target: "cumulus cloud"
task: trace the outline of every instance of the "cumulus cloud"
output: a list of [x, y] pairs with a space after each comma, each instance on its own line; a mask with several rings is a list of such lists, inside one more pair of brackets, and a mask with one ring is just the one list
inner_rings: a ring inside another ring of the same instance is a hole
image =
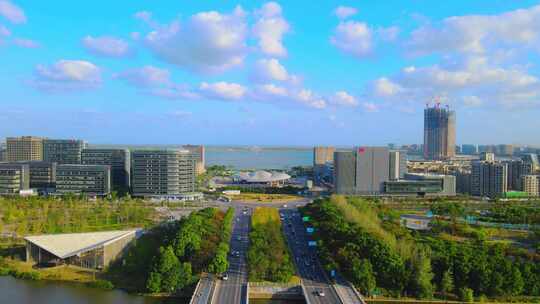
[[373, 33], [366, 23], [354, 21], [347, 21], [343, 22], [340, 22], [336, 28], [334, 34], [331, 38], [331, 43], [344, 52], [357, 57], [363, 57], [371, 53], [373, 46]]
[[[247, 32], [247, 25], [245, 19], [245, 13], [239, 6], [231, 13], [225, 15], [215, 11], [203, 12], [192, 15], [187, 22], [174, 21], [167, 25], [158, 27], [146, 35], [144, 42], [157, 58], [180, 67], [199, 72], [213, 73], [224, 71], [232, 67], [242, 64], [247, 50], [246, 44]], [[144, 14], [138, 18], [146, 18]]]
[[286, 68], [280, 63], [278, 59], [272, 58], [270, 59], [261, 59], [256, 61], [250, 75], [251, 79], [256, 82], [282, 81], [287, 81], [296, 77], [294, 76], [290, 76]]
[[27, 20], [26, 16], [23, 10], [11, 2], [6, 0], [0, 0], [0, 16], [2, 16], [11, 22], [15, 24], [21, 24], [26, 22]]
[[123, 80], [129, 84], [133, 86], [144, 88], [153, 87], [172, 85], [170, 78], [170, 73], [167, 69], [162, 69], [152, 66], [146, 66], [136, 69], [132, 69], [124, 71], [115, 75], [115, 78]]
[[239, 100], [243, 98], [247, 92], [247, 88], [239, 84], [226, 82], [222, 82], [210, 83], [202, 82], [199, 87], [199, 91], [206, 97], [211, 98], [215, 98], [223, 100]]
[[330, 42], [336, 47], [343, 52], [358, 58], [362, 58], [373, 54], [377, 44], [381, 42], [390, 42], [396, 40], [399, 34], [400, 30], [397, 26], [392, 26], [387, 28], [381, 27], [374, 29], [364, 22], [354, 21], [351, 20], [347, 21], [341, 21], [334, 30], [334, 34], [330, 38]]
[[101, 85], [101, 69], [89, 61], [75, 60], [60, 60], [51, 65], [40, 65], [36, 66], [33, 79], [28, 82], [29, 85], [39, 90], [47, 92], [55, 93], [95, 89]]
[[29, 39], [17, 38], [15, 39], [14, 40], [14, 44], [20, 47], [27, 48], [39, 48], [40, 46], [41, 45], [37, 42]]
[[478, 15], [458, 16], [446, 18], [439, 24], [429, 24], [421, 27], [412, 32], [408, 45], [410, 51], [414, 54], [425, 55], [423, 54], [456, 52], [474, 54], [480, 54], [491, 50], [512, 47], [528, 47], [540, 51], [540, 28], [537, 21], [540, 17], [540, 5], [526, 9], [520, 9], [497, 15]]
[[258, 44], [261, 51], [264, 54], [276, 57], [283, 57], [287, 55], [287, 51], [282, 41], [283, 37], [290, 29], [288, 22], [283, 18], [281, 6], [275, 2], [268, 2], [259, 10], [256, 13], [259, 17], [252, 30], [254, 36], [259, 40]]
[[481, 100], [488, 100], [493, 103], [509, 107], [515, 107], [521, 105], [540, 104], [540, 80], [535, 76], [529, 74], [524, 70], [514, 67], [503, 67], [491, 64], [486, 57], [472, 56], [457, 62], [420, 67], [406, 67], [400, 72], [388, 78], [383, 77], [374, 82], [370, 91], [371, 96], [378, 97], [383, 100], [390, 100], [411, 101], [424, 103], [434, 96], [447, 95], [450, 103], [462, 100], [465, 106], [479, 106], [484, 104]]
[[113, 37], [107, 36], [98, 37], [86, 36], [82, 41], [84, 47], [91, 53], [98, 56], [119, 58], [120, 57], [124, 57], [132, 53], [128, 43], [121, 39]]
[[353, 7], [343, 6], [339, 6], [334, 10], [334, 14], [340, 19], [345, 19], [352, 16], [356, 15], [358, 12], [358, 10], [357, 9]]
[[288, 96], [288, 92], [287, 88], [273, 84], [261, 84], [263, 85], [259, 85], [255, 86], [255, 93], [254, 91], [255, 98], [264, 100], [272, 98], [284, 98]]
[[351, 95], [345, 91], [338, 91], [330, 98], [330, 102], [335, 105], [341, 106], [354, 107], [358, 106], [359, 102], [358, 102], [357, 98]]
[[402, 88], [397, 84], [393, 82], [389, 79], [385, 77], [382, 77], [373, 82], [373, 92], [376, 96], [383, 97], [395, 96], [397, 94], [402, 91]]

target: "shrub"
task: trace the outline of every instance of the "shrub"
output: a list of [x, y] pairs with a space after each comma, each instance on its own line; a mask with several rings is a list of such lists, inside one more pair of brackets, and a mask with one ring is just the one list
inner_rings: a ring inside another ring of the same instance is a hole
[[88, 282], [86, 285], [89, 287], [93, 288], [97, 288], [101, 289], [110, 290], [114, 289], [114, 286], [112, 282], [105, 280], [95, 280], [97, 281]]
[[474, 302], [474, 297], [473, 290], [469, 288], [465, 287], [459, 290], [459, 294], [460, 298], [461, 301], [471, 303], [469, 302]]

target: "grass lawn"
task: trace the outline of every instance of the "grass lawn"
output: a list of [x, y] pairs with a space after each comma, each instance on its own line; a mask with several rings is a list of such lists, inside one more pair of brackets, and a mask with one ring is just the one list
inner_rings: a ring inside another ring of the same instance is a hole
[[231, 199], [235, 201], [250, 202], [256, 203], [259, 202], [285, 202], [294, 201], [302, 198], [300, 196], [285, 194], [270, 194], [248, 193], [243, 193], [239, 195], [230, 196]]

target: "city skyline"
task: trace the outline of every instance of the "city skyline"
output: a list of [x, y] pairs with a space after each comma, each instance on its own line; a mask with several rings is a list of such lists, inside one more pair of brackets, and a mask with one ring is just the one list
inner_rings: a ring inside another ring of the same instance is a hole
[[[422, 143], [424, 105], [438, 95], [457, 112], [456, 143], [540, 145], [533, 131], [539, 128], [540, 81], [534, 71], [538, 58], [539, 30], [535, 24], [540, 8], [534, 0], [511, 3], [504, 1], [452, 1], [444, 6], [428, 3], [395, 3], [389, 11], [387, 5], [336, 1], [322, 3], [252, 1], [179, 3], [168, 1], [156, 5], [151, 2], [123, 3], [94, 2], [90, 5], [58, 1], [46, 4], [27, 0], [0, 0], [0, 73], [2, 113], [1, 137], [31, 135], [55, 138], [82, 138], [94, 144], [163, 144], [188, 143], [219, 145], [313, 146], [318, 145], [354, 146], [359, 143], [373, 145]], [[190, 38], [191, 31], [202, 39]]]

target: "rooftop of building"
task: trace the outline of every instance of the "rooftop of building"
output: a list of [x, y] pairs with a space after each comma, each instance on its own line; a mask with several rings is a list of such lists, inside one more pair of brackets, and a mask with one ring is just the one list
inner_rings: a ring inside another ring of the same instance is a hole
[[291, 176], [285, 173], [279, 172], [272, 172], [260, 170], [253, 172], [241, 172], [235, 177], [238, 179], [245, 182], [252, 183], [261, 183], [274, 182], [283, 181], [287, 180], [291, 178]]
[[402, 219], [408, 219], [417, 220], [426, 221], [430, 221], [433, 219], [430, 217], [420, 215], [410, 214], [404, 214], [399, 217]]
[[38, 246], [56, 256], [63, 259], [91, 250], [100, 246], [106, 245], [127, 236], [137, 233], [141, 229], [131, 229], [133, 230], [110, 231], [83, 233], [55, 234], [32, 236], [25, 237], [25, 240]]

